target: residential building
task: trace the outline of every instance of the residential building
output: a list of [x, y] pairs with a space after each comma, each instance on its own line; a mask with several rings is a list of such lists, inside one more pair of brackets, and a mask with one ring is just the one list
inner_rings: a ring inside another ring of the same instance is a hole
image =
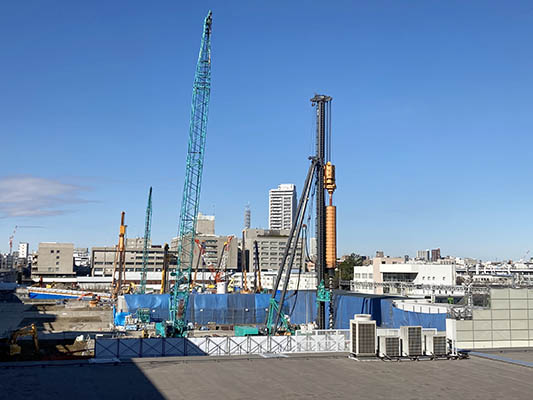
[[438, 249], [432, 249], [431, 252], [431, 260], [432, 262], [436, 262], [441, 259], [440, 248], [436, 248]]
[[13, 254], [0, 254], [0, 269], [6, 270], [9, 269], [13, 269], [15, 265], [15, 261], [16, 259]]
[[296, 188], [294, 184], [281, 184], [275, 189], [271, 189], [269, 193], [269, 229], [274, 230], [289, 229], [291, 228], [295, 218], [297, 209]]
[[29, 243], [24, 242], [20, 242], [18, 248], [18, 257], [24, 259], [25, 259], [28, 257], [29, 253]]
[[[258, 241], [259, 258], [259, 262], [261, 270], [276, 270], [280, 267], [290, 231], [288, 230], [245, 229], [245, 243], [248, 268], [253, 268], [254, 262], [254, 241]], [[303, 239], [301, 238], [297, 245], [296, 253], [292, 268], [299, 269], [302, 264], [302, 243]]]
[[74, 245], [70, 243], [42, 242], [44, 243], [39, 243], [37, 257], [34, 257], [34, 263], [32, 266], [32, 275], [37, 276], [65, 276], [74, 275], [73, 251]]
[[424, 250], [418, 250], [416, 254], [416, 260], [423, 261], [430, 261], [430, 250], [428, 249]]

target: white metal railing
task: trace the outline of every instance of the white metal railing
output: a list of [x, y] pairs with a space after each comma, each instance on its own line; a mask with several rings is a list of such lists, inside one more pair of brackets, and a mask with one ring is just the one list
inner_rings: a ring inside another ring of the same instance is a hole
[[223, 356], [274, 353], [278, 354], [285, 353], [340, 352], [347, 351], [347, 341], [344, 333], [323, 332], [314, 334], [289, 336], [263, 336], [229, 337], [177, 338], [154, 338], [142, 339], [133, 338], [95, 339], [95, 358], [102, 359], [177, 356], [196, 356], [200, 355], [213, 356]]

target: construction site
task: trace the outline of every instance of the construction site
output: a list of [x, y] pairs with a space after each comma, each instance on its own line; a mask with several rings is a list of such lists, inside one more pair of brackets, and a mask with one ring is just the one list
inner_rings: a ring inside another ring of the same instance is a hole
[[[210, 163], [205, 155], [211, 87], [211, 40], [213, 33], [213, 14], [209, 12], [203, 22], [200, 47], [194, 79], [185, 172], [175, 247], [171, 249], [168, 244], [157, 250], [162, 262], [161, 272], [149, 272], [150, 253], [153, 199], [158, 194], [149, 187], [145, 214], [141, 282], [127, 278], [127, 210], [117, 216], [118, 236], [115, 248], [101, 251], [114, 254], [111, 282], [94, 276], [86, 278], [87, 286], [75, 287], [58, 279], [52, 284], [42, 281], [30, 285], [0, 284], [0, 370], [0, 398], [62, 398], [67, 394], [83, 398], [122, 396], [134, 398], [247, 398], [265, 393], [284, 393], [279, 398], [353, 397], [356, 391], [372, 398], [390, 398], [392, 393], [402, 393], [401, 398], [466, 397], [530, 399], [532, 386], [529, 377], [533, 367], [533, 287], [466, 288], [455, 302], [443, 304], [423, 296], [413, 300], [399, 294], [368, 294], [333, 281], [338, 267], [336, 189], [335, 158], [335, 150], [332, 146], [332, 97], [324, 93], [309, 96], [315, 119], [314, 152], [302, 161], [302, 193], [297, 203], [295, 220], [288, 233], [279, 269], [270, 275], [261, 268], [257, 241], [229, 236], [215, 262], [207, 257], [206, 243], [197, 233], [203, 170]], [[254, 263], [244, 263], [237, 276], [226, 267], [233, 241], [239, 241]], [[295, 260], [306, 257], [309, 221], [313, 221], [317, 247], [312, 273], [303, 270]], [[316, 290], [299, 289], [305, 272], [316, 278]]]

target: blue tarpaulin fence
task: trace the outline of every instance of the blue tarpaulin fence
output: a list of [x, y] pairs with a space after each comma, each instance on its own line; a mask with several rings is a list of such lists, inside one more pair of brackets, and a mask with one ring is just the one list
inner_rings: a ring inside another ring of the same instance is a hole
[[[334, 313], [334, 324], [336, 329], [349, 329], [349, 321], [356, 314], [370, 314], [380, 327], [389, 328], [396, 328], [407, 325], [420, 325], [425, 328], [436, 328], [444, 331], [446, 314], [435, 314], [419, 313], [404, 311], [394, 307], [391, 297], [375, 296], [347, 293], [339, 293], [333, 295]], [[266, 320], [270, 294], [207, 294], [191, 293], [187, 313], [187, 321], [204, 325], [211, 321], [220, 324], [238, 325], [243, 324], [263, 324]], [[316, 291], [300, 291], [296, 293], [288, 292], [283, 309], [284, 314], [289, 314], [292, 323], [299, 324], [311, 322], [316, 319]], [[159, 295], [124, 295], [128, 308], [128, 313], [136, 313], [137, 308], [149, 308], [151, 312], [151, 320], [158, 322], [169, 318], [169, 294]], [[124, 315], [115, 314], [115, 323], [123, 321]], [[326, 320], [329, 320], [329, 307], [326, 307]]]

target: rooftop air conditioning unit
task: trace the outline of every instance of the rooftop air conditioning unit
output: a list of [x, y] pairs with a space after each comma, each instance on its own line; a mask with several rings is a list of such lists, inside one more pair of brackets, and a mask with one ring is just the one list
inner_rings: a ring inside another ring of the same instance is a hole
[[400, 338], [398, 329], [379, 329], [378, 332], [379, 344], [379, 348], [378, 352], [380, 357], [400, 357]]
[[425, 343], [426, 355], [436, 356], [440, 357], [448, 355], [447, 344], [447, 338], [445, 332], [438, 332], [433, 335], [426, 335], [425, 339]]
[[367, 314], [357, 314], [350, 322], [350, 352], [357, 356], [376, 356], [376, 344], [377, 340], [376, 331], [376, 322], [370, 319], [371, 316]]
[[422, 326], [400, 326], [400, 332], [402, 351], [402, 356], [415, 357], [423, 355], [422, 348]]

